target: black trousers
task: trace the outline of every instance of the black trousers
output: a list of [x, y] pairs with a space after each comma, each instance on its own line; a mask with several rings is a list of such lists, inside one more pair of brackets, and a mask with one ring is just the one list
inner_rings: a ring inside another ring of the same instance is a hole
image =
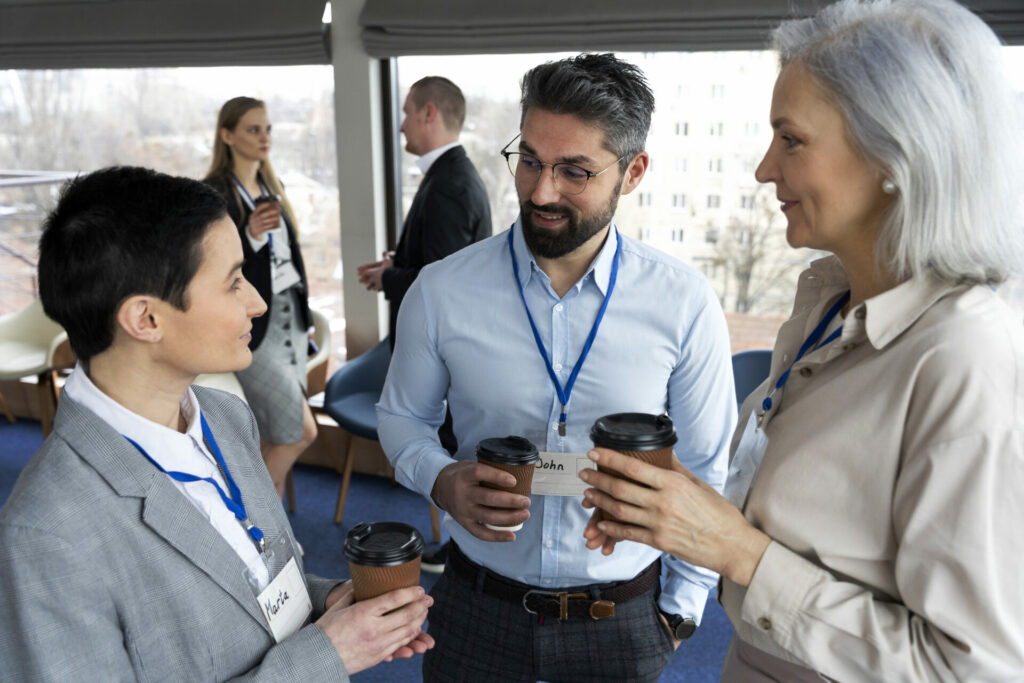
[[430, 611], [428, 631], [437, 644], [423, 656], [423, 678], [426, 683], [456, 682], [491, 683], [547, 681], [551, 683], [594, 682], [656, 681], [674, 652], [671, 639], [657, 609], [657, 589], [616, 606], [616, 615], [602, 620], [542, 618], [529, 613], [520, 605], [482, 593], [482, 575], [475, 584], [457, 576], [447, 567], [431, 593], [435, 602]]

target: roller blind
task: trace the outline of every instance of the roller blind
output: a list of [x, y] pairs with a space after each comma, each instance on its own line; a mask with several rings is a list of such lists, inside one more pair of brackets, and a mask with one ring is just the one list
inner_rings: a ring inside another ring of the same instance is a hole
[[[769, 31], [783, 19], [810, 14], [828, 2], [824, 0], [543, 0], [517, 0], [513, 2], [470, 0], [366, 0], [360, 17], [361, 33], [366, 52], [373, 57], [438, 54], [476, 54], [597, 50], [638, 51], [691, 51], [757, 49], [765, 46]], [[1011, 44], [1024, 44], [1024, 3], [1019, 0], [978, 0], [964, 3], [980, 14], [1003, 40]]]
[[331, 62], [322, 18], [325, 0], [248, 0], [236, 2], [225, 0], [1, 0], [0, 5], [0, 69], [19, 69], [316, 64]]

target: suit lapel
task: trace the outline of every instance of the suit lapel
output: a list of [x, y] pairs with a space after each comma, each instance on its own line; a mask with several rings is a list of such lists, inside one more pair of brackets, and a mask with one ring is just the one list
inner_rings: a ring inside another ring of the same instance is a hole
[[147, 461], [117, 432], [91, 411], [64, 395], [60, 401], [54, 429], [69, 445], [105, 479], [119, 496], [143, 498], [142, 521], [225, 591], [270, 633], [269, 628], [244, 575], [246, 566], [234, 551], [198, 510], [174, 485], [169, 477], [160, 472]]

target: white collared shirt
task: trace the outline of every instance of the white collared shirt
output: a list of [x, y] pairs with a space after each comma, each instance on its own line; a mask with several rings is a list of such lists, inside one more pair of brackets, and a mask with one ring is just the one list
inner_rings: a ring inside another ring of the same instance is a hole
[[425, 175], [433, 164], [446, 152], [451, 149], [461, 145], [456, 141], [436, 148], [419, 157], [415, 162], [420, 171]]
[[[121, 434], [133, 440], [167, 471], [181, 471], [200, 477], [212, 477], [227, 494], [228, 489], [215, 460], [203, 439], [198, 401], [190, 387], [181, 398], [180, 409], [188, 425], [187, 432], [183, 434], [147, 419], [129, 410], [101, 391], [92, 381], [79, 362], [66, 382], [64, 390], [71, 399], [85, 406]], [[261, 589], [269, 584], [270, 578], [267, 567], [248, 534], [232, 512], [228, 510], [214, 486], [207, 482], [180, 482], [171, 479], [175, 486], [197, 508], [237, 554], [259, 581]]]

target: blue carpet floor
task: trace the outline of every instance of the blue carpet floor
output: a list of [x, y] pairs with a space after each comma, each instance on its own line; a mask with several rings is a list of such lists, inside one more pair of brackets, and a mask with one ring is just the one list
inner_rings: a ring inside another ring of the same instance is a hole
[[[331, 470], [301, 465], [295, 468], [296, 511], [290, 517], [295, 533], [305, 550], [305, 564], [308, 571], [326, 577], [348, 578], [348, 568], [341, 549], [349, 528], [362, 521], [396, 520], [415, 525], [429, 542], [431, 535], [428, 506], [420, 496], [379, 477], [353, 474], [342, 525], [332, 524], [340, 476]], [[713, 594], [708, 599], [701, 626], [692, 638], [683, 643], [660, 678], [663, 683], [718, 681], [725, 652], [732, 630]], [[0, 419], [0, 507], [5, 502], [19, 473], [43, 440], [38, 422], [22, 420], [12, 425]], [[353, 676], [352, 680], [358, 683], [420, 682], [420, 657], [381, 665]], [[429, 591], [437, 579], [436, 575], [422, 573], [421, 584]]]

